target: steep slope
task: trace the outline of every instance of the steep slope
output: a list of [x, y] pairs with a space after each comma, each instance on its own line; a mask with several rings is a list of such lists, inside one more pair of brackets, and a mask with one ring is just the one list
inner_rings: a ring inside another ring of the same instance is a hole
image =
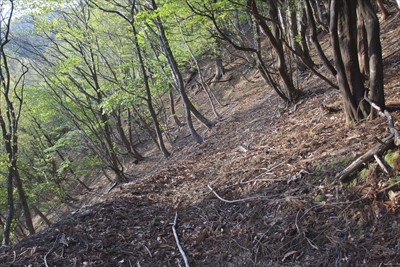
[[[231, 63], [223, 82], [214, 87], [217, 96], [230, 105], [222, 108], [223, 118], [214, 129], [204, 132], [206, 142], [200, 145], [193, 143], [185, 130], [178, 131], [175, 150], [171, 159], [163, 160], [153, 155], [148, 155], [147, 174], [139, 175], [136, 180], [117, 188], [96, 204], [81, 210], [62, 221], [16, 245], [9, 250], [0, 254], [0, 266], [184, 266], [172, 230], [172, 223], [177, 212], [176, 229], [191, 266], [372, 266], [395, 265], [400, 263], [399, 189], [398, 185], [385, 190], [390, 181], [398, 181], [377, 171], [371, 172], [366, 178], [351, 186], [340, 185], [334, 176], [357, 156], [371, 148], [380, 139], [388, 135], [386, 120], [381, 118], [355, 126], [346, 126], [340, 108], [339, 93], [308, 74], [299, 77], [304, 94], [295, 105], [287, 107], [266, 87], [257, 73], [246, 70], [239, 60]], [[383, 32], [387, 101], [395, 121], [400, 121], [398, 96], [400, 92], [400, 55], [398, 43], [400, 18], [392, 18], [384, 24]], [[206, 103], [198, 102], [204, 108]]]

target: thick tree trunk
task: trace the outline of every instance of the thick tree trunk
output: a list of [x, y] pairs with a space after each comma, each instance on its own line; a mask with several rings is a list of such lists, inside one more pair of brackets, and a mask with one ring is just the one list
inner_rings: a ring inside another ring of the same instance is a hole
[[341, 54], [345, 69], [347, 80], [349, 84], [351, 92], [354, 98], [356, 104], [358, 109], [361, 101], [364, 97], [364, 85], [363, 87], [364, 80], [360, 72], [358, 59], [357, 52], [357, 32], [356, 9], [357, 3], [353, 0], [344, 0], [341, 6], [338, 19], [338, 26], [339, 42]]
[[366, 79], [369, 75], [368, 60], [368, 48], [367, 35], [361, 10], [359, 7], [357, 10], [357, 38], [358, 58], [360, 66], [360, 70], [363, 75]]
[[364, 0], [358, 0], [358, 3], [362, 11], [362, 14], [367, 35], [368, 50], [369, 66], [369, 98], [375, 103], [383, 109], [385, 109], [385, 103], [383, 83], [383, 70], [382, 51], [380, 39], [380, 32], [379, 21], [374, 11], [370, 1]]
[[[336, 75], [340, 91], [342, 96], [342, 100], [346, 116], [346, 122], [359, 121], [358, 107], [358, 103], [353, 96], [349, 81], [346, 75], [350, 71], [348, 65], [346, 67], [341, 49], [342, 47], [348, 50], [344, 47], [344, 43], [349, 43], [349, 26], [345, 23], [349, 20], [343, 18], [348, 14], [348, 5], [350, 0], [332, 0], [330, 10], [330, 32], [334, 58], [337, 75]], [[340, 28], [341, 35], [339, 38], [339, 29]], [[352, 56], [357, 57], [357, 52]], [[348, 63], [349, 59], [345, 60]], [[348, 31], [346, 33], [342, 31]], [[351, 56], [347, 54], [346, 56]]]

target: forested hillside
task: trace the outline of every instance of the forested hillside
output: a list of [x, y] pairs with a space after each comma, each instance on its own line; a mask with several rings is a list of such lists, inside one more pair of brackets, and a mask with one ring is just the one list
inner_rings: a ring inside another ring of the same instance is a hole
[[399, 164], [400, 76], [400, 6], [394, 1], [385, 0], [275, 1], [189, 0], [183, 1], [135, 0], [17, 1], [5, 0], [0, 3], [0, 223], [1, 233], [0, 266], [395, 266], [400, 264], [399, 204], [400, 200]]

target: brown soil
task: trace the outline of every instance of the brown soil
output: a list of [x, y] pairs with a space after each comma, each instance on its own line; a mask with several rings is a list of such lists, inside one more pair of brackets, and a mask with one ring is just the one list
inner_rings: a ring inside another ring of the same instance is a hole
[[[383, 174], [377, 169], [352, 186], [342, 186], [334, 176], [357, 157], [388, 135], [387, 122], [382, 118], [352, 126], [346, 126], [340, 107], [339, 93], [309, 74], [299, 76], [304, 94], [295, 105], [287, 107], [266, 87], [257, 73], [253, 71], [243, 74], [247, 68], [236, 61], [227, 66], [231, 69], [222, 79], [227, 81], [213, 86], [217, 97], [230, 104], [222, 109], [223, 117], [213, 130], [202, 129], [206, 141], [199, 146], [192, 142], [185, 128], [178, 132], [173, 155], [169, 160], [162, 159], [157, 151], [147, 154], [145, 163], [126, 167], [137, 176], [134, 181], [118, 187], [106, 196], [89, 202], [97, 204], [85, 208], [19, 243], [0, 255], [0, 266], [185, 266], [173, 235], [172, 224], [177, 211], [176, 229], [182, 246], [192, 266], [400, 266], [399, 186], [394, 186], [389, 190], [383, 190], [393, 178]], [[399, 17], [393, 17], [382, 26], [385, 64], [387, 103], [396, 122], [400, 121], [399, 102], [400, 86]], [[193, 97], [203, 109], [208, 108], [202, 92]]]

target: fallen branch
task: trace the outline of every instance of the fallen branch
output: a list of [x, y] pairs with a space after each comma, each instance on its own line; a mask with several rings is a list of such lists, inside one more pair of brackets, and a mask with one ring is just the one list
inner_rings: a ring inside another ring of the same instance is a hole
[[299, 210], [297, 214], [296, 213], [295, 224], [296, 228], [299, 234], [304, 235], [302, 236], [306, 239], [310, 246], [316, 250], [319, 250], [319, 248], [307, 237], [305, 232], [299, 228], [298, 223], [298, 216], [300, 212]]
[[366, 90], [364, 97], [364, 100], [368, 102], [373, 109], [377, 110], [378, 114], [379, 115], [387, 118], [388, 122], [389, 129], [391, 133], [391, 135], [385, 139], [390, 139], [393, 137], [395, 146], [399, 146], [400, 144], [400, 136], [398, 131], [397, 130], [394, 126], [394, 122], [393, 118], [389, 112], [387, 110], [380, 107], [369, 99], [367, 96], [367, 92], [368, 93]]
[[382, 170], [387, 174], [392, 174], [393, 172], [393, 168], [383, 159], [377, 155], [374, 155], [374, 157], [376, 161]]
[[264, 169], [265, 171], [249, 180], [245, 181], [243, 180], [245, 179], [240, 180], [240, 184], [247, 184], [253, 182], [270, 181], [283, 181], [287, 179], [258, 179], [261, 177], [265, 175], [271, 175], [275, 173], [271, 172], [275, 169], [288, 162], [288, 160], [286, 160], [278, 164], [276, 164], [270, 168], [268, 169]]
[[55, 241], [54, 242], [52, 248], [45, 254], [44, 259], [44, 263], [46, 267], [50, 267], [49, 266], [47, 262], [47, 258], [49, 254], [50, 255], [55, 249], [56, 244], [59, 238], [59, 234], [58, 234]]
[[177, 212], [176, 212], [173, 224], [172, 225], [172, 229], [176, 243], [180, 253], [181, 254], [185, 264], [185, 267], [190, 267], [189, 262], [185, 253], [181, 245], [180, 246], [179, 238], [176, 231], [176, 224], [178, 215]]
[[[232, 204], [232, 203], [245, 202], [245, 201], [258, 200], [264, 199], [273, 200], [274, 197], [277, 197], [281, 195], [275, 195], [267, 197], [268, 196], [258, 196], [250, 197], [242, 199], [232, 200], [227, 200], [218, 195], [213, 188], [209, 185], [208, 186], [208, 187], [215, 196], [220, 200], [224, 202]], [[275, 201], [277, 201], [276, 199]]]
[[[369, 103], [371, 107], [378, 111], [378, 115], [387, 118], [388, 122], [389, 129], [391, 134], [382, 141], [379, 141], [377, 145], [358, 158], [354, 161], [346, 168], [335, 176], [343, 183], [352, 180], [350, 176], [355, 172], [360, 170], [364, 164], [370, 162], [373, 158], [378, 159], [380, 158], [378, 157], [388, 150], [396, 146], [400, 146], [400, 136], [398, 131], [394, 126], [394, 121], [392, 116], [387, 110], [380, 107], [369, 99], [367, 96], [367, 90], [364, 96], [364, 100]], [[381, 163], [377, 160], [379, 165]]]
[[380, 155], [382, 154], [389, 149], [394, 147], [394, 140], [392, 137], [387, 143], [383, 144], [380, 143], [371, 149], [351, 163], [351, 164], [342, 171], [336, 175], [336, 179], [337, 178], [343, 183], [350, 181], [351, 179], [350, 177], [353, 173], [362, 169], [364, 164], [368, 162], [374, 158], [374, 155]]

